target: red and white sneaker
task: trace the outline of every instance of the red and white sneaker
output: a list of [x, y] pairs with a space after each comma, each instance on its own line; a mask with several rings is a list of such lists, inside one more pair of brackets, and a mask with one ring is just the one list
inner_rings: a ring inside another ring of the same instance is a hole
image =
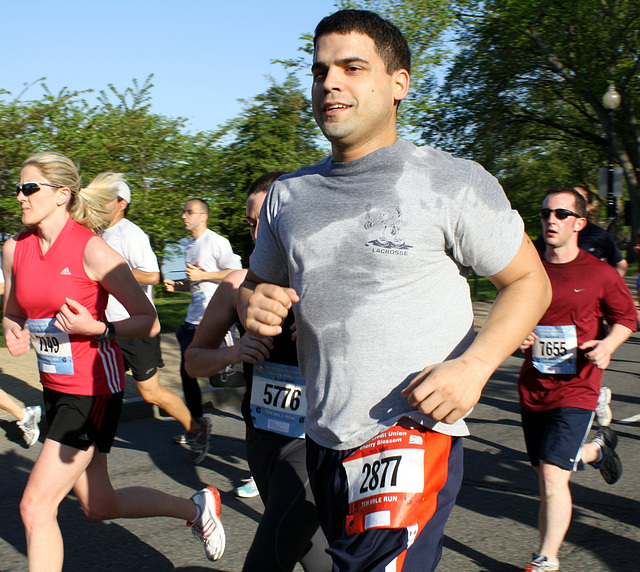
[[201, 541], [204, 545], [206, 556], [211, 561], [215, 561], [221, 558], [224, 552], [226, 540], [224, 530], [220, 519], [221, 507], [221, 501], [219, 492], [214, 486], [209, 486], [194, 494], [190, 499], [200, 508], [200, 517], [192, 522], [187, 522], [187, 525], [191, 527], [193, 535]]

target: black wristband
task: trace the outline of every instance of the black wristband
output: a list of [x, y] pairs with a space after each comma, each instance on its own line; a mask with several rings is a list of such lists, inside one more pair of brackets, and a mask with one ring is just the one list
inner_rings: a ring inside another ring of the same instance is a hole
[[105, 331], [101, 334], [95, 336], [96, 341], [104, 341], [111, 340], [115, 339], [116, 335], [115, 328], [114, 324], [110, 322], [102, 321], [106, 325]]

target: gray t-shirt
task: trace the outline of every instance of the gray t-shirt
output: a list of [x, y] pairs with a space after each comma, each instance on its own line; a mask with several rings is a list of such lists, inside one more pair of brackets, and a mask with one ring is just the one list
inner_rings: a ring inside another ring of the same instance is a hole
[[422, 368], [461, 355], [473, 340], [473, 315], [467, 279], [467, 266], [480, 275], [493, 275], [504, 269], [517, 253], [525, 230], [520, 216], [513, 210], [497, 180], [476, 163], [454, 158], [446, 153], [402, 140], [349, 163], [335, 163], [331, 158], [278, 180], [269, 192], [261, 214], [257, 244], [250, 260], [252, 271], [263, 280], [293, 287], [302, 299], [294, 307], [298, 332], [298, 350], [301, 370], [308, 384], [306, 434], [323, 447], [348, 449], [359, 446], [406, 415], [439, 432], [457, 436], [469, 434], [464, 421], [447, 425], [417, 411], [400, 392]]

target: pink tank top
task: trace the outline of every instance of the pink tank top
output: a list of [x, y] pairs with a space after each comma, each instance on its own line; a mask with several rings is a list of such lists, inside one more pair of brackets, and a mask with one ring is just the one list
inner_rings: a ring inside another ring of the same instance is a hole
[[46, 387], [63, 393], [82, 395], [103, 395], [120, 392], [124, 389], [124, 369], [120, 349], [115, 341], [97, 341], [91, 336], [65, 334], [53, 326], [55, 315], [68, 298], [75, 300], [86, 308], [95, 319], [104, 319], [109, 294], [99, 283], [89, 278], [85, 272], [83, 260], [86, 243], [97, 235], [69, 218], [62, 231], [46, 253], [42, 254], [37, 229], [31, 229], [20, 234], [16, 239], [13, 266], [16, 300], [26, 315], [34, 348], [37, 352], [41, 383]]

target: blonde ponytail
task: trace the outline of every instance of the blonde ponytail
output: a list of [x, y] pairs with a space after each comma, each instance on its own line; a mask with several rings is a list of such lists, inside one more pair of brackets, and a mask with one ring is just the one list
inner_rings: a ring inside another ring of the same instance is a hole
[[96, 176], [87, 187], [80, 189], [68, 209], [71, 217], [80, 224], [98, 233], [109, 226], [110, 221], [107, 216], [116, 205], [111, 203], [117, 200], [120, 186], [123, 181], [123, 175], [119, 173], [111, 173], [107, 172]]

